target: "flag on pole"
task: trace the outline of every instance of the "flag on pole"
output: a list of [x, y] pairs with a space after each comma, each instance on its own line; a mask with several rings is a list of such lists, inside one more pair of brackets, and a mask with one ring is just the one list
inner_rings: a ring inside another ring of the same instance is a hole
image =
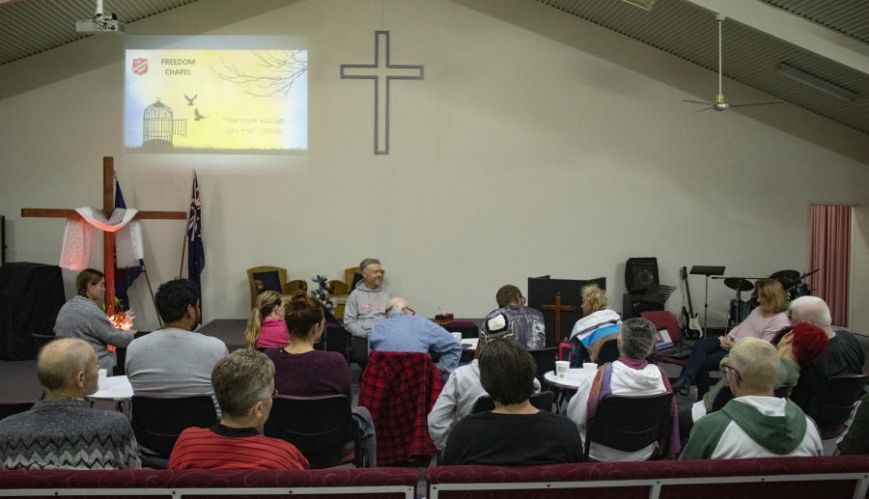
[[201, 297], [201, 280], [200, 275], [205, 265], [205, 260], [204, 247], [202, 239], [202, 227], [201, 202], [198, 184], [198, 179], [194, 170], [190, 207], [188, 211], [187, 224], [188, 268], [188, 279], [194, 283], [197, 287]]
[[[144, 261], [139, 259], [139, 266], [124, 268], [117, 268], [117, 258], [114, 258], [115, 266], [115, 295], [118, 299], [122, 303], [124, 310], [129, 310], [130, 306], [128, 292], [133, 283], [144, 271]], [[126, 205], [119, 182], [115, 177], [115, 208], [121, 208], [126, 209]]]

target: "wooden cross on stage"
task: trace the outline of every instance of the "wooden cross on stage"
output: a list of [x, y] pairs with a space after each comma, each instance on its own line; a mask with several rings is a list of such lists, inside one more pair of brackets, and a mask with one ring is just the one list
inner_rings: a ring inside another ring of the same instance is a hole
[[[103, 232], [103, 241], [105, 284], [105, 302], [108, 315], [114, 315], [114, 273], [115, 233]], [[114, 180], [113, 157], [103, 157], [103, 206], [102, 211], [105, 217], [109, 218], [115, 207], [114, 190]], [[58, 218], [66, 218], [71, 219], [82, 218], [74, 209], [52, 209], [22, 208], [21, 217]], [[186, 220], [188, 213], [177, 211], [138, 211], [134, 219]]]
[[541, 305], [542, 309], [554, 311], [555, 317], [555, 327], [557, 335], [561, 335], [561, 311], [567, 312], [576, 310], [575, 306], [562, 305], [561, 297], [561, 293], [557, 291], [554, 304]]

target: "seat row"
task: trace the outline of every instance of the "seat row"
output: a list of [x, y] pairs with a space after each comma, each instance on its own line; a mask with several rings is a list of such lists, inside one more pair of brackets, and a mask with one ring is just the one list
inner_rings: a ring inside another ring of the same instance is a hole
[[656, 461], [633, 463], [586, 463], [523, 467], [454, 466], [434, 467], [426, 470], [424, 481], [420, 481], [418, 470], [413, 468], [392, 468], [292, 471], [200, 470], [178, 471], [155, 470], [95, 471], [0, 471], [0, 496], [56, 497], [61, 496], [147, 496], [198, 497], [287, 496], [361, 498], [414, 498], [421, 484], [427, 488], [426, 496], [433, 499], [484, 498], [512, 499], [605, 498], [679, 498], [730, 499], [734, 498], [791, 499], [795, 497], [822, 497], [826, 499], [866, 499], [869, 486], [869, 456], [858, 456], [690, 461]]

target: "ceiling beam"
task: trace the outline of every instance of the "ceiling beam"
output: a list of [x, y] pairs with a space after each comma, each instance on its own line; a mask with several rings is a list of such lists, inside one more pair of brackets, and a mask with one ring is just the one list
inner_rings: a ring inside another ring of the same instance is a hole
[[685, 0], [713, 12], [722, 14], [733, 20], [831, 60], [852, 68], [869, 76], [869, 45], [805, 19], [757, 0]]

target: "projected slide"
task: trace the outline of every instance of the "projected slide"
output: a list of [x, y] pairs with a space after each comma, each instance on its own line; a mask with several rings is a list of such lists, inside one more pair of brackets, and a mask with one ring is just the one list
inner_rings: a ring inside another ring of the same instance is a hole
[[215, 153], [220, 152], [275, 152], [307, 149], [307, 50], [241, 49], [187, 49], [174, 47], [157, 49], [127, 49], [125, 60], [125, 146], [134, 151], [163, 153], [170, 152]]

